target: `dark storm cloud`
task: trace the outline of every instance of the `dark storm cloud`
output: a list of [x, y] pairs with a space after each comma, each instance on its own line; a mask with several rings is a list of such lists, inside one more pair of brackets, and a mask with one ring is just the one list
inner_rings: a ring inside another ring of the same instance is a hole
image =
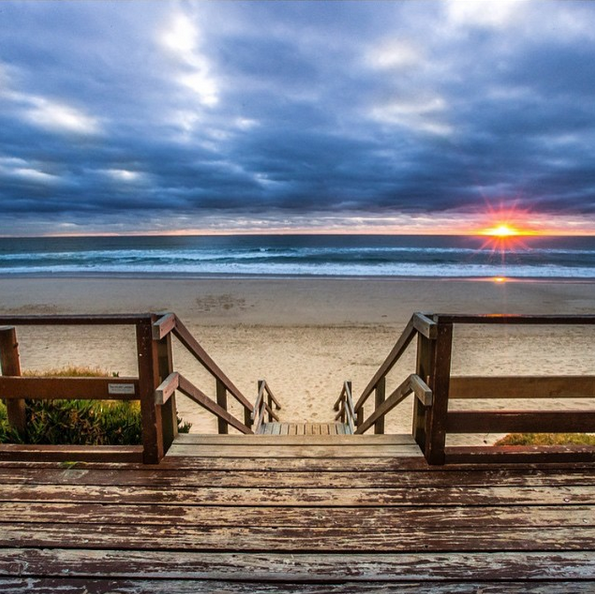
[[542, 214], [568, 213], [588, 217], [595, 209], [595, 60], [595, 6], [580, 2], [498, 2], [492, 4], [468, 2], [280, 2], [140, 3], [17, 2], [0, 4], [0, 234], [81, 230], [118, 232], [175, 228], [236, 228], [237, 221], [260, 228], [281, 221], [286, 228], [309, 219], [368, 217], [374, 219], [437, 213], [460, 219], [492, 205], [514, 205]]

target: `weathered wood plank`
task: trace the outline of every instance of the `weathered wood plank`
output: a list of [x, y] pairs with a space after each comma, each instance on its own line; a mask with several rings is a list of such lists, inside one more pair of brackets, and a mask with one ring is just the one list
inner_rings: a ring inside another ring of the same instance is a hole
[[582, 528], [595, 527], [595, 506], [568, 505], [564, 506], [474, 506], [451, 508], [447, 514], [442, 507], [428, 506], [424, 508], [404, 507], [397, 512], [391, 507], [332, 507], [324, 508], [284, 507], [218, 506], [155, 504], [141, 506], [115, 503], [13, 502], [1, 502], [0, 507], [0, 530], [5, 523], [64, 523], [71, 518], [70, 522], [78, 524], [125, 525], [178, 525], [214, 527], [250, 526], [255, 527], [304, 528], [347, 527], [364, 531], [375, 530], [380, 525], [385, 530], [428, 530], [432, 528], [465, 532], [480, 530], [512, 530], [516, 528], [561, 526]]
[[487, 463], [501, 465], [507, 463], [525, 464], [546, 463], [567, 463], [580, 461], [587, 462], [595, 462], [595, 447], [589, 446], [571, 445], [567, 446], [502, 446], [480, 447], [446, 447], [447, 462], [468, 464]]
[[[260, 435], [204, 435], [188, 433], [190, 434], [179, 434], [174, 443], [181, 445], [216, 445], [223, 448], [230, 446], [242, 447], [252, 445], [266, 445], [278, 447], [284, 447], [290, 445], [313, 445], [352, 446], [373, 445], [377, 446], [394, 445], [415, 445], [415, 442], [410, 434], [378, 435], [371, 434], [359, 435], [325, 436], [284, 436], [283, 438]], [[298, 428], [307, 425], [299, 423]]]
[[331, 471], [320, 468], [314, 473], [286, 470], [281, 473], [269, 470], [253, 470], [259, 465], [255, 461], [252, 470], [241, 469], [237, 472], [229, 472], [225, 469], [219, 471], [206, 469], [193, 470], [188, 468], [178, 469], [168, 467], [151, 470], [149, 466], [141, 469], [123, 469], [103, 468], [92, 470], [86, 464], [55, 468], [24, 468], [0, 467], [0, 484], [75, 485], [149, 486], [162, 488], [197, 487], [277, 487], [281, 485], [285, 488], [300, 487], [307, 488], [331, 486], [336, 489], [354, 488], [384, 489], [398, 487], [442, 487], [456, 485], [460, 487], [497, 485], [501, 487], [536, 486], [588, 486], [593, 484], [593, 470], [564, 471], [559, 469], [546, 471], [525, 468], [505, 471], [493, 468], [484, 472], [456, 470], [445, 472], [428, 472], [395, 469], [391, 472], [362, 470], [350, 473], [342, 469]]
[[75, 549], [24, 549], [0, 549], [0, 576], [16, 574], [23, 576], [55, 575], [66, 574], [72, 578], [83, 577], [162, 579], [166, 578], [223, 580], [227, 579], [263, 582], [273, 579], [294, 582], [319, 582], [341, 581], [346, 578], [345, 568], [349, 566], [349, 580], [353, 582], [393, 582], [400, 583], [408, 581], [507, 581], [515, 577], [531, 582], [579, 580], [595, 581], [595, 557], [591, 551], [564, 552], [488, 553], [462, 553], [340, 554], [314, 555], [294, 553], [289, 564], [287, 556], [273, 552], [259, 553], [214, 553], [179, 551], [143, 551]]
[[[431, 582], [417, 583], [362, 583], [343, 580], [337, 583], [324, 584], [271, 582], [258, 584], [258, 594], [285, 594], [289, 592], [297, 594], [355, 594], [359, 593], [390, 594], [402, 593], [407, 594], [426, 594], [429, 590], [434, 594], [541, 594], [592, 594], [594, 583], [567, 582], [545, 583], [506, 582], [488, 583], [482, 581], [444, 584]], [[3, 578], [0, 582], [0, 588], [12, 594], [54, 594], [58, 591], [62, 594], [114, 594], [114, 592], [130, 594], [212, 594], [254, 594], [255, 586], [253, 582], [240, 582], [207, 580], [203, 581], [174, 579], [156, 580], [137, 579], [99, 580], [60, 578]]]
[[409, 486], [382, 489], [366, 488], [308, 488], [298, 487], [273, 489], [265, 487], [244, 488], [186, 487], [173, 490], [147, 486], [41, 485], [0, 485], [0, 501], [11, 502], [15, 501], [92, 503], [97, 502], [136, 505], [166, 503], [185, 505], [199, 504], [206, 505], [282, 506], [296, 507], [305, 506], [319, 507], [336, 506], [356, 507], [399, 506], [441, 506], [445, 507], [505, 505], [556, 505], [563, 506], [595, 504], [595, 485], [559, 486], [554, 489], [550, 486], [505, 487], [495, 486], [481, 486], [461, 488], [456, 485], [441, 487], [423, 487], [413, 490]]
[[0, 535], [0, 547], [22, 546], [37, 547], [81, 548], [112, 548], [116, 541], [121, 549], [154, 550], [161, 548], [168, 549], [227, 551], [332, 552], [366, 552], [372, 550], [381, 552], [436, 551], [549, 551], [595, 551], [595, 528], [589, 527], [578, 530], [574, 527], [557, 526], [549, 527], [515, 527], [491, 532], [488, 539], [481, 527], [464, 531], [421, 527], [417, 530], [381, 527], [366, 532], [359, 529], [341, 526], [309, 529], [285, 527], [282, 531], [277, 527], [207, 527], [148, 525], [121, 526], [113, 523], [108, 527], [92, 524], [77, 524], [74, 531], [72, 524], [22, 523], [2, 524]]
[[41, 445], [15, 444], [0, 444], [0, 460], [28, 460], [37, 462], [54, 461], [72, 462], [76, 461], [103, 462], [143, 462], [143, 446], [103, 446]]
[[[361, 458], [370, 457], [376, 458], [383, 457], [418, 456], [422, 455], [417, 445], [375, 446], [350, 446], [346, 445], [336, 448], [329, 445], [320, 444], [287, 446], [283, 448], [265, 445], [250, 445], [224, 448], [206, 445], [198, 447], [191, 445], [182, 445], [175, 442], [167, 453], [167, 457], [178, 456], [190, 456], [194, 454], [198, 456], [217, 457], [232, 457], [239, 458], [244, 457], [257, 458], [276, 457], [301, 457], [305, 458], [318, 457], [357, 457]], [[320, 431], [319, 425], [313, 425], [313, 431]], [[281, 426], [277, 425], [279, 431]]]

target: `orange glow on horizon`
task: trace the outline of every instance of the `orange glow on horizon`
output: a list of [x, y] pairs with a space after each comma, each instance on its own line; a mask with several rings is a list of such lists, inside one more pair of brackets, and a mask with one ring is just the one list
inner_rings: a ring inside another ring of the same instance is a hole
[[479, 235], [491, 237], [498, 239], [512, 238], [522, 236], [537, 236], [550, 234], [547, 232], [541, 232], [527, 227], [523, 227], [521, 223], [512, 224], [508, 222], [496, 222], [493, 226], [483, 229], [478, 232]]

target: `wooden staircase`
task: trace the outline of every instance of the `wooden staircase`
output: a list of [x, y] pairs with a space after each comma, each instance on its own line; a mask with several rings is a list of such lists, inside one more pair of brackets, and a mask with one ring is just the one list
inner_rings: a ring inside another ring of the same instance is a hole
[[344, 435], [353, 433], [350, 427], [347, 423], [336, 422], [326, 423], [296, 423], [274, 422], [264, 422], [259, 427], [257, 433], [271, 435]]

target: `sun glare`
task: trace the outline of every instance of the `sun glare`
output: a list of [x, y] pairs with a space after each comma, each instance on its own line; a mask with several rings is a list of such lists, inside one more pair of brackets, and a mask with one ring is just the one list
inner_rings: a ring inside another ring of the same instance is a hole
[[506, 253], [529, 249], [524, 240], [528, 237], [540, 234], [534, 225], [534, 217], [525, 211], [514, 206], [507, 209], [500, 207], [499, 209], [489, 208], [485, 216], [485, 226], [478, 231], [478, 235], [486, 238], [480, 249], [489, 249], [494, 252], [499, 252], [504, 257]]
[[486, 229], [484, 232], [484, 234], [489, 236], [501, 238], [505, 238], [517, 236], [523, 234], [522, 232], [506, 223], [501, 223], [492, 228]]

